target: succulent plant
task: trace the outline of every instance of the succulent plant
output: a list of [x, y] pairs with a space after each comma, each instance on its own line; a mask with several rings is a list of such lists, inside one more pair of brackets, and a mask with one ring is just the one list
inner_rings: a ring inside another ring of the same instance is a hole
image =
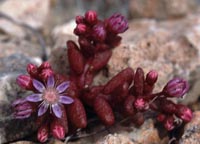
[[87, 120], [85, 106], [89, 107], [99, 118], [103, 124], [110, 126], [116, 122], [115, 113], [121, 114], [124, 117], [132, 117], [137, 125], [142, 125], [145, 119], [143, 114], [147, 111], [154, 111], [157, 115], [156, 117], [159, 122], [163, 123], [164, 127], [169, 131], [175, 128], [177, 119], [188, 123], [192, 118], [192, 111], [185, 105], [175, 103], [169, 98], [182, 98], [184, 94], [188, 91], [188, 82], [180, 78], [175, 78], [169, 81], [159, 93], [153, 93], [153, 90], [158, 78], [158, 73], [153, 70], [149, 71], [146, 76], [142, 68], [137, 68], [135, 72], [131, 67], [124, 69], [103, 85], [91, 85], [96, 74], [106, 66], [112, 54], [112, 49], [120, 44], [121, 38], [118, 34], [125, 32], [128, 28], [128, 22], [121, 14], [114, 14], [109, 18], [104, 20], [100, 20], [96, 12], [91, 10], [86, 12], [84, 16], [76, 16], [76, 26], [73, 33], [78, 36], [78, 44], [71, 40], [67, 41], [67, 48], [68, 54], [65, 59], [69, 61], [70, 71], [67, 75], [62, 75], [55, 73], [48, 62], [44, 62], [39, 66], [32, 64], [28, 64], [27, 69], [28, 75], [22, 75], [18, 76], [17, 81], [18, 85], [22, 88], [34, 92], [25, 98], [18, 99], [13, 102], [14, 114], [17, 119], [22, 119], [27, 118], [33, 115], [37, 117], [37, 123], [39, 128], [37, 137], [40, 142], [46, 142], [50, 134], [55, 138], [60, 139], [64, 139], [65, 135], [69, 132], [79, 128], [85, 128], [87, 125]]

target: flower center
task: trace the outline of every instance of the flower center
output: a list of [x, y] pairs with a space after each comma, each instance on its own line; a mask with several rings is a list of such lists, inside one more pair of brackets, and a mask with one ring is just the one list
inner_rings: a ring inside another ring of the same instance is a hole
[[44, 91], [43, 96], [43, 98], [47, 103], [52, 104], [57, 102], [58, 100], [58, 95], [59, 97], [57, 90], [53, 88], [48, 88]]

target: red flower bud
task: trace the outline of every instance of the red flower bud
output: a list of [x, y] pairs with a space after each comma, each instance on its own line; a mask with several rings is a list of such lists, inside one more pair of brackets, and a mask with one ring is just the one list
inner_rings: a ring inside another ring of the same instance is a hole
[[193, 116], [191, 109], [190, 109], [186, 106], [181, 104], [177, 104], [179, 105], [176, 105], [177, 110], [176, 115], [184, 121], [186, 122], [190, 122]]
[[12, 104], [12, 106], [14, 110], [14, 117], [17, 119], [24, 119], [30, 117], [33, 111], [33, 110], [29, 102], [25, 101], [27, 100], [22, 98], [20, 99], [15, 100]]
[[146, 80], [147, 83], [151, 85], [154, 85], [156, 82], [158, 78], [158, 73], [156, 71], [152, 70], [151, 71], [147, 73]]
[[137, 98], [134, 103], [135, 108], [140, 111], [142, 111], [146, 109], [147, 107], [147, 102], [142, 98]]
[[82, 16], [76, 16], [75, 20], [77, 24], [84, 23], [84, 17]]
[[37, 138], [39, 142], [43, 143], [47, 141], [49, 133], [49, 129], [48, 129], [47, 125], [42, 125], [39, 129], [37, 134]]
[[94, 26], [92, 29], [92, 33], [93, 37], [96, 41], [103, 42], [105, 40], [106, 36], [106, 31], [104, 26], [103, 23], [99, 23], [95, 25]]
[[36, 65], [30, 63], [30, 64], [27, 65], [27, 71], [31, 76], [35, 78], [36, 76], [37, 78], [38, 73], [38, 69]]
[[22, 88], [26, 89], [27, 90], [32, 90], [33, 88], [32, 82], [32, 78], [30, 76], [26, 75], [21, 75], [17, 77], [16, 81], [18, 85]]
[[91, 10], [90, 10], [86, 12], [85, 15], [85, 19], [89, 24], [94, 25], [97, 21], [97, 13], [95, 11]]
[[85, 24], [79, 23], [81, 24], [78, 24], [74, 30], [74, 34], [79, 35], [85, 34], [87, 30], [87, 26]]
[[108, 30], [116, 34], [125, 32], [128, 28], [128, 22], [126, 18], [120, 14], [115, 14], [111, 16], [107, 21], [107, 26]]
[[55, 74], [54, 73], [53, 70], [48, 68], [49, 69], [43, 69], [41, 73], [40, 72], [39, 76], [43, 81], [46, 81], [50, 75], [51, 76]]
[[164, 126], [168, 131], [172, 131], [170, 130], [174, 129], [175, 125], [174, 127], [174, 117], [173, 116], [169, 116], [169, 118], [168, 116], [164, 122]]
[[163, 94], [169, 97], [177, 97], [177, 98], [181, 97], [188, 91], [189, 87], [189, 86], [188, 82], [183, 79], [179, 78], [175, 78], [171, 80], [166, 84], [166, 85], [163, 90]]
[[60, 139], [64, 139], [65, 135], [65, 131], [66, 133], [64, 126], [62, 126], [57, 120], [56, 122], [56, 118], [51, 124], [51, 132], [54, 138]]
[[43, 62], [39, 67], [39, 70], [47, 69], [51, 69], [51, 67], [50, 63], [46, 61], [47, 62]]

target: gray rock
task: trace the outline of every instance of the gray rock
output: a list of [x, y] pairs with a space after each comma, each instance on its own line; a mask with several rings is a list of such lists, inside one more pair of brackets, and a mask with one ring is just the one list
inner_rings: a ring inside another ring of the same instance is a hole
[[37, 58], [31, 58], [26, 56], [22, 54], [14, 54], [7, 57], [1, 58], [0, 59], [0, 76], [6, 74], [10, 72], [18, 72], [25, 73], [27, 64], [31, 63], [36, 64], [37, 64], [37, 65], [41, 63], [41, 59]]
[[185, 0], [175, 0], [177, 1], [171, 0], [150, 0], [152, 1], [144, 0], [130, 0], [129, 8], [130, 14], [131, 17], [133, 18], [137, 17], [142, 18], [144, 17], [149, 18], [155, 18], [159, 19], [172, 18], [181, 17], [186, 15], [189, 13], [194, 12], [198, 5], [197, 2], [197, 0], [189, 0], [191, 1]]
[[179, 144], [199, 144], [200, 142], [200, 112], [198, 111], [197, 111], [193, 113], [193, 118], [191, 122], [185, 125], [183, 134], [179, 142]]
[[29, 63], [40, 64], [42, 60], [43, 52], [41, 46], [32, 42], [18, 38], [1, 37], [0, 42], [0, 51], [1, 49], [0, 58], [0, 75], [3, 73], [18, 71], [19, 73], [20, 71], [22, 72], [26, 70], [26, 65]]
[[24, 38], [27, 34], [26, 29], [8, 20], [4, 18], [0, 18], [0, 27], [1, 33], [16, 37]]
[[35, 122], [35, 118], [31, 117], [27, 119], [21, 120], [14, 119], [13, 115], [11, 114], [13, 113], [11, 105], [13, 101], [17, 99], [18, 98], [23, 97], [29, 94], [28, 92], [21, 89], [16, 83], [16, 77], [20, 74], [16, 73], [7, 73], [6, 75], [2, 76], [0, 76], [0, 143], [7, 143], [21, 139], [26, 137], [29, 136], [35, 132], [37, 128]]
[[7, 1], [3, 1], [0, 6], [0, 12], [1, 12], [9, 16], [16, 21], [20, 23], [26, 24], [36, 29], [43, 27], [46, 19], [49, 12], [50, 0], [28, 0], [30, 1], [24, 0], [15, 1], [11, 0], [5, 0]]
[[[121, 123], [117, 122], [114, 126], [107, 128], [98, 124], [97, 123], [93, 124], [93, 128], [91, 128], [89, 123], [89, 127], [87, 133], [88, 133], [88, 137], [83, 138], [76, 142], [69, 142], [69, 144], [86, 144], [84, 143], [91, 144], [139, 144], [167, 144], [167, 143], [169, 139], [166, 135], [165, 131], [164, 130], [160, 131], [154, 126], [154, 121], [151, 119], [149, 119], [145, 121], [143, 125], [138, 128], [136, 128], [134, 124], [131, 123], [131, 121], [122, 120]], [[165, 133], [161, 138], [160, 133]], [[96, 134], [92, 134], [91, 129], [94, 131], [92, 132]]]
[[119, 134], [110, 134], [108, 135], [104, 138], [104, 139], [100, 141], [100, 139], [97, 143], [96, 141], [96, 144], [134, 144], [133, 140], [132, 142], [131, 139], [123, 135]]
[[34, 142], [26, 141], [20, 141], [11, 143], [12, 144], [34, 144]]
[[21, 38], [14, 38], [6, 37], [2, 37], [0, 40], [0, 49], [1, 53], [0, 54], [0, 58], [9, 56], [15, 54], [22, 54], [29, 57], [34, 58], [41, 58], [43, 55], [43, 51], [41, 47], [38, 43], [37, 41], [37, 43], [33, 41], [29, 41]]
[[67, 49], [65, 48], [59, 48], [52, 50], [52, 51], [50, 55], [48, 60], [50, 63], [53, 69], [56, 73], [65, 74], [69, 73], [69, 64], [67, 58]]

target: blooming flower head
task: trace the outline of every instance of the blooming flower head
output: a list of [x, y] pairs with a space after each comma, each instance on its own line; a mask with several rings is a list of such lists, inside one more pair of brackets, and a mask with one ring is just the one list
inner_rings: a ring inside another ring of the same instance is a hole
[[109, 18], [107, 22], [107, 26], [111, 32], [116, 33], [116, 34], [125, 32], [128, 28], [128, 22], [126, 18], [120, 14], [116, 14], [118, 13], [114, 14]]
[[30, 103], [27, 102], [26, 99], [23, 98], [19, 99], [18, 99], [13, 102], [12, 105], [14, 108], [15, 113], [14, 111], [14, 117], [17, 119], [22, 119], [30, 117], [30, 116], [32, 112], [33, 111], [31, 106]]
[[38, 116], [42, 116], [43, 114], [47, 112], [48, 108], [50, 110], [50, 114], [52, 111], [53, 113], [57, 118], [61, 118], [62, 116], [62, 111], [61, 106], [63, 104], [71, 104], [73, 101], [73, 99], [63, 94], [65, 90], [69, 87], [69, 81], [62, 82], [62, 83], [57, 86], [56, 85], [55, 81], [54, 76], [49, 76], [47, 80], [46, 84], [44, 84], [41, 82], [35, 79], [31, 80], [33, 81], [33, 85], [37, 92], [26, 97], [26, 100], [30, 102], [41, 102], [39, 106], [38, 115]]
[[163, 92], [166, 96], [171, 97], [177, 97], [177, 98], [181, 97], [188, 91], [189, 87], [189, 86], [188, 82], [183, 79], [179, 78], [175, 78], [171, 80], [166, 84], [166, 85], [163, 90]]

